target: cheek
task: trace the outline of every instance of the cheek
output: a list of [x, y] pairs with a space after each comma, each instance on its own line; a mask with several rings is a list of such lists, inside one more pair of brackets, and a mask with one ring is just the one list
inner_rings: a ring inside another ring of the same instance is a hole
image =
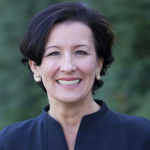
[[93, 75], [95, 75], [96, 67], [96, 63], [95, 59], [88, 59], [84, 61], [79, 64], [82, 64], [82, 67], [85, 73], [91, 75], [95, 74]]
[[46, 60], [47, 59], [43, 60], [41, 65], [40, 68], [40, 73], [43, 79], [43, 81], [49, 79], [47, 78], [52, 78], [56, 72], [57, 68], [57, 63], [54, 62], [56, 61], [49, 61], [48, 59]]

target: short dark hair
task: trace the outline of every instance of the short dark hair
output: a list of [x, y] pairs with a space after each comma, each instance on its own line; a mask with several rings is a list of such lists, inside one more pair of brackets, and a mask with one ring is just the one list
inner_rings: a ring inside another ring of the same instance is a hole
[[[28, 65], [28, 67], [32, 74], [33, 74], [29, 65], [29, 60], [30, 60], [34, 61], [39, 67], [41, 64], [45, 46], [48, 36], [49, 32], [53, 26], [57, 23], [60, 23], [68, 21], [75, 22], [75, 21], [80, 22], [86, 25], [92, 30], [97, 57], [98, 58], [104, 57], [104, 60], [102, 69], [99, 75], [103, 76], [105, 75], [107, 70], [110, 65], [114, 60], [114, 58], [112, 55], [112, 47], [114, 39], [113, 36], [113, 32], [106, 18], [93, 9], [88, 7], [85, 3], [79, 2], [62, 2], [64, 3], [60, 3], [52, 5], [39, 12], [31, 21], [25, 34], [21, 42], [20, 46], [20, 50], [24, 56], [22, 60], [22, 63]], [[92, 91], [93, 95], [95, 91], [103, 85], [103, 81], [101, 80], [97, 80], [95, 79], [92, 89]], [[40, 87], [46, 92], [47, 92], [42, 82], [43, 81], [39, 82]]]

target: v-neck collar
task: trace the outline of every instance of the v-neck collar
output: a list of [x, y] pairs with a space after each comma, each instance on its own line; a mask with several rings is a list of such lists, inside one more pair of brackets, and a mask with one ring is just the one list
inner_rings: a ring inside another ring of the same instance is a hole
[[[76, 139], [75, 143], [75, 147], [74, 150], [85, 150], [83, 149], [89, 150], [87, 149], [91, 150], [91, 146], [94, 150], [98, 149], [98, 135], [99, 131], [98, 126], [98, 118], [107, 111], [109, 110], [107, 106], [104, 101], [99, 100], [95, 100], [96, 103], [101, 106], [101, 110], [100, 108], [97, 112], [83, 116], [78, 130]], [[62, 127], [59, 122], [58, 122], [50, 116], [47, 113], [50, 108], [48, 104], [43, 110], [42, 113], [42, 115], [46, 116], [44, 117], [46, 122], [47, 128], [46, 126], [48, 143], [48, 149], [57, 150], [68, 150], [68, 146], [66, 140]]]

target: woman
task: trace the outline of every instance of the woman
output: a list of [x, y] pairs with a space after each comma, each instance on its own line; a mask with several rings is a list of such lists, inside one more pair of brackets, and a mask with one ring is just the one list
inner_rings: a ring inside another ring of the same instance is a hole
[[110, 110], [102, 100], [93, 100], [92, 93], [103, 85], [103, 81], [100, 79], [100, 75], [105, 75], [107, 69], [113, 61], [114, 59], [112, 55], [113, 33], [107, 20], [101, 15], [86, 6], [85, 4], [77, 2], [66, 2], [50, 6], [37, 14], [33, 19], [30, 24], [21, 43], [20, 49], [24, 57], [21, 62], [28, 65], [29, 69], [33, 75], [34, 79], [47, 94], [50, 105], [45, 107], [42, 112], [38, 117], [11, 125], [2, 130], [0, 134], [0, 150], [83, 150], [150, 150], [150, 122], [143, 118], [119, 114]]

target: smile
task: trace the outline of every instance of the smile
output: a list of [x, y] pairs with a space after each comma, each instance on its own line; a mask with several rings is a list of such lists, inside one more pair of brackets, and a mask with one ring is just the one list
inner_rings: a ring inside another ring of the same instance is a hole
[[57, 81], [60, 85], [64, 85], [68, 86], [73, 85], [77, 85], [81, 80], [78, 79], [76, 80], [67, 81], [63, 80], [57, 80]]

